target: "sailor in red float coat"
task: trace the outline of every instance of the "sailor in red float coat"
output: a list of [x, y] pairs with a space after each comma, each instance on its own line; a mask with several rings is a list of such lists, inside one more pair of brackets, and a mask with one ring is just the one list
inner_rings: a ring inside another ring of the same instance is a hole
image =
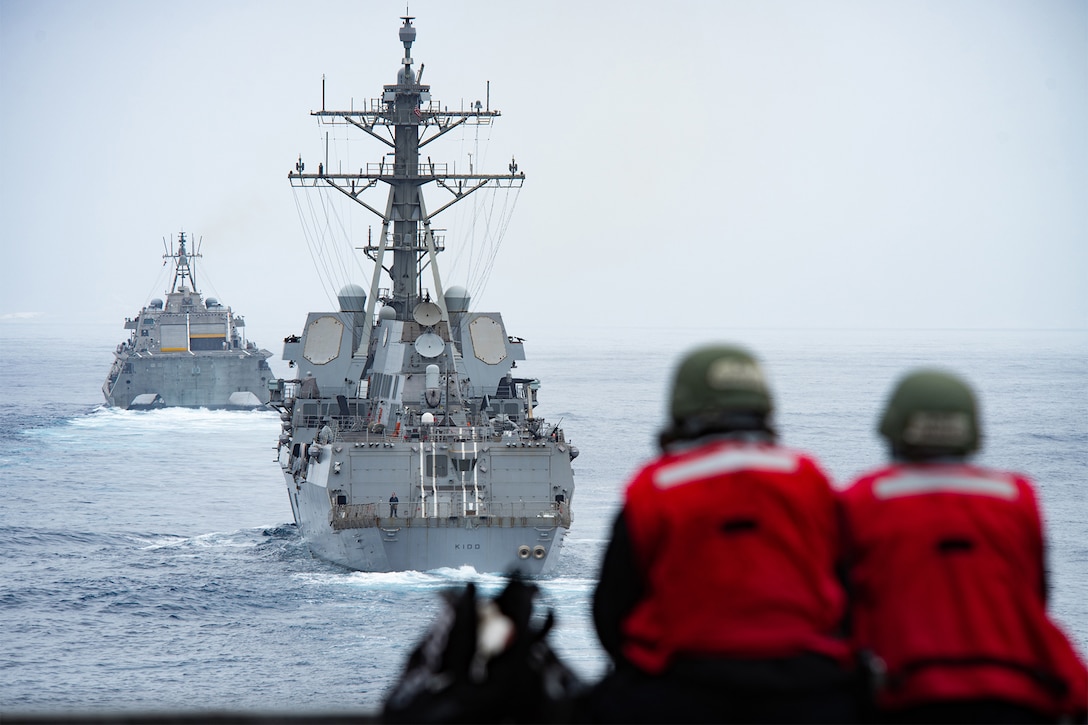
[[1025, 477], [963, 464], [917, 463], [891, 466], [862, 477], [842, 495], [851, 544], [851, 582], [853, 632], [859, 647], [878, 656], [886, 670], [876, 704], [884, 711], [937, 701], [999, 700], [1014, 703], [1052, 718], [1088, 707], [1085, 669], [1066, 638], [1047, 616], [1042, 526], [1032, 485]]
[[845, 660], [849, 649], [842, 640], [831, 636], [845, 613], [845, 593], [833, 574], [840, 545], [834, 495], [827, 479], [810, 457], [774, 445], [724, 440], [660, 458], [641, 471], [627, 489], [624, 515], [637, 567], [645, 573], [646, 596], [634, 606], [623, 623], [623, 655], [636, 666], [652, 674], [663, 671], [676, 654], [736, 658], [780, 658], [811, 652]]
[[916, 371], [898, 382], [879, 428], [890, 445], [894, 464], [861, 477], [841, 494], [847, 537], [848, 571], [853, 636], [860, 651], [870, 653], [875, 665], [875, 705], [882, 719], [897, 721], [1042, 721], [1084, 717], [1088, 706], [1088, 673], [1068, 640], [1048, 617], [1043, 529], [1032, 483], [1024, 476], [970, 465], [965, 458], [978, 449], [980, 434], [974, 394], [960, 379], [939, 371]]
[[602, 722], [849, 722], [857, 718], [856, 680], [848, 646], [840, 634], [846, 610], [845, 593], [836, 571], [842, 546], [836, 498], [825, 475], [811, 457], [779, 446], [770, 422], [771, 400], [761, 369], [749, 353], [733, 346], [710, 346], [692, 352], [680, 363], [673, 384], [670, 422], [661, 436], [662, 454], [632, 478], [605, 553], [593, 604], [594, 620], [601, 642], [615, 664], [589, 696], [587, 720]]

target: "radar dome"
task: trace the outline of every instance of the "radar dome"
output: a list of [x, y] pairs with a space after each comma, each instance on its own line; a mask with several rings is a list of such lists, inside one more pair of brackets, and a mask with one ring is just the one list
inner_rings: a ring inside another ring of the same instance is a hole
[[445, 292], [444, 297], [447, 309], [450, 313], [465, 312], [468, 310], [471, 298], [466, 288], [459, 285], [450, 286]]
[[205, 300], [206, 307], [210, 309], [220, 306], [218, 301], [215, 297], [210, 297]]
[[152, 309], [162, 309], [164, 305], [163, 299], [156, 298], [150, 301], [149, 307]]
[[378, 316], [380, 320], [392, 320], [396, 319], [396, 311], [393, 307], [387, 306], [383, 306], [380, 311]]
[[358, 285], [354, 284], [349, 284], [340, 289], [338, 296], [341, 312], [360, 312], [365, 310], [366, 302], [366, 293], [364, 289]]

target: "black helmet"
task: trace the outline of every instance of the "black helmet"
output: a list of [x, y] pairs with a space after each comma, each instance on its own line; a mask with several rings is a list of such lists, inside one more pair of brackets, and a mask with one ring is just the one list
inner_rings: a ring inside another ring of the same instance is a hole
[[671, 425], [662, 435], [662, 445], [674, 440], [694, 438], [710, 433], [744, 430], [770, 431], [768, 419], [773, 409], [771, 397], [762, 369], [754, 356], [740, 347], [729, 345], [711, 345], [695, 349], [683, 358], [674, 375], [670, 407]]
[[971, 388], [959, 378], [947, 372], [923, 369], [909, 373], [898, 382], [887, 404], [879, 426], [879, 433], [887, 439], [895, 456], [914, 460], [948, 456], [965, 456], [979, 450], [980, 434], [976, 400]]

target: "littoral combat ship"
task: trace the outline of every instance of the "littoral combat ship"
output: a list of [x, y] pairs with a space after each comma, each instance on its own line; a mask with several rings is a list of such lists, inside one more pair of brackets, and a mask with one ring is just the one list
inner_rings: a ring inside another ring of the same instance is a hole
[[[563, 536], [570, 527], [574, 482], [571, 462], [578, 453], [561, 428], [535, 415], [539, 381], [512, 375], [515, 362], [525, 359], [522, 339], [509, 336], [500, 313], [473, 311], [467, 290], [456, 285], [443, 289], [436, 257], [445, 245], [431, 224], [436, 215], [481, 188], [520, 188], [525, 178], [512, 161], [508, 174], [453, 173], [444, 165], [421, 159], [420, 148], [463, 124], [489, 125], [500, 113], [477, 102], [468, 110], [449, 111], [430, 99], [429, 87], [420, 83], [410, 53], [416, 31], [408, 16], [399, 31], [405, 52], [396, 82], [361, 109], [311, 112], [323, 123], [350, 127], [388, 145], [392, 157], [354, 173], [333, 172], [327, 160], [308, 174], [301, 157], [289, 177], [294, 188], [333, 188], [381, 218], [381, 236], [363, 249], [374, 264], [369, 291], [349, 283], [339, 293], [339, 312], [310, 312], [301, 335], [286, 338], [283, 357], [299, 376], [281, 382], [272, 402], [280, 408], [283, 428], [278, 451], [296, 524], [314, 556], [355, 570], [394, 571], [470, 566], [479, 572], [519, 571], [530, 576], [548, 574], [556, 565]], [[421, 191], [430, 183], [453, 196], [431, 213]], [[390, 187], [384, 208], [368, 204], [361, 193], [382, 183]], [[382, 287], [383, 271], [392, 287]]]
[[173, 282], [164, 299], [155, 298], [133, 319], [126, 319], [124, 328], [131, 331], [129, 339], [118, 345], [103, 390], [107, 405], [129, 409], [148, 409], [169, 407], [250, 409], [265, 406], [270, 398], [270, 382], [275, 378], [266, 360], [273, 354], [244, 339], [244, 320], [212, 297], [205, 298], [196, 288], [194, 260], [202, 255], [187, 251], [187, 240], [183, 231], [179, 236], [176, 250], [162, 256], [174, 262]]

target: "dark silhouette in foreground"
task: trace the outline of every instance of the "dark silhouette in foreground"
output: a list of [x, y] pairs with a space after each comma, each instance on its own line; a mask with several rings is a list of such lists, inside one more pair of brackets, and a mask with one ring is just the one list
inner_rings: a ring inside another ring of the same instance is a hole
[[404, 723], [566, 722], [576, 718], [575, 712], [582, 686], [575, 674], [561, 662], [546, 640], [555, 622], [550, 610], [541, 624], [534, 623], [533, 606], [538, 590], [536, 586], [513, 575], [504, 590], [493, 599], [477, 598], [476, 585], [469, 583], [459, 590], [445, 593], [445, 608], [410, 655], [404, 671], [385, 701], [382, 718], [385, 722]]

